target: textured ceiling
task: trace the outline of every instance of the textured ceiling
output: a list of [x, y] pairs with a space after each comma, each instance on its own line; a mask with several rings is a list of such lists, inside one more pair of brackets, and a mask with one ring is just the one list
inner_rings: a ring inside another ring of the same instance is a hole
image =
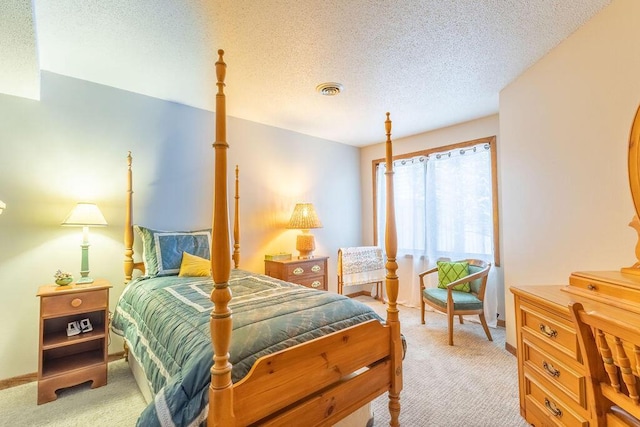
[[[210, 110], [214, 109], [216, 49], [226, 50], [228, 115], [361, 147], [384, 140], [384, 112], [391, 111], [394, 122], [394, 137], [402, 137], [497, 113], [499, 91], [608, 4], [610, 0], [433, 0], [409, 1], [334, 0], [33, 0], [36, 30], [24, 13], [16, 13], [18, 44], [6, 54], [18, 64], [39, 62], [40, 69]], [[325, 97], [314, 92], [317, 84], [329, 81], [341, 82], [346, 89], [337, 97]], [[2, 0], [4, 14], [5, 2], [21, 12], [32, 0]], [[6, 65], [0, 65], [0, 91], [11, 93], [4, 82]], [[5, 38], [13, 29], [1, 28], [0, 37]], [[37, 41], [29, 40], [29, 35], [37, 34]], [[39, 87], [39, 76], [32, 82]]]
[[0, 0], [0, 93], [32, 99], [39, 99], [40, 91], [40, 72], [38, 64], [35, 28], [33, 17], [33, 8], [30, 0]]

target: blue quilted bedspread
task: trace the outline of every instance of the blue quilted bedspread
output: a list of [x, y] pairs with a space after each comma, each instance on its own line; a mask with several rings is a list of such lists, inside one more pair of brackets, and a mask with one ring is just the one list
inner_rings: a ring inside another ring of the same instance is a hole
[[[136, 279], [129, 284], [120, 297], [112, 322], [112, 330], [125, 338], [131, 352], [141, 364], [155, 397], [153, 402], [145, 409], [138, 421], [139, 426], [201, 426], [206, 419], [208, 407], [208, 389], [213, 356], [209, 325], [209, 315], [213, 306], [210, 300], [212, 282], [210, 278], [167, 276], [150, 279]], [[233, 382], [236, 382], [246, 375], [257, 358], [371, 319], [382, 320], [366, 305], [337, 294], [311, 289], [240, 270], [232, 270], [229, 285], [233, 296], [230, 306], [233, 312], [233, 331], [230, 352]]]

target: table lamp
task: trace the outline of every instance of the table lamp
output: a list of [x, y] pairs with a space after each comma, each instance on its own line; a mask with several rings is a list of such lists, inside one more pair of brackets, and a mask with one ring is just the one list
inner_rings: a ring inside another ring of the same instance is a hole
[[90, 226], [107, 226], [107, 222], [102, 214], [96, 204], [92, 203], [79, 202], [62, 223], [63, 226], [83, 226], [83, 240], [81, 246], [82, 250], [81, 267], [81, 278], [75, 282], [79, 284], [93, 283], [93, 279], [89, 275], [89, 269], [88, 250], [89, 246], [88, 235]]
[[286, 228], [293, 229], [299, 229], [303, 232], [297, 236], [296, 248], [299, 252], [298, 259], [304, 259], [313, 258], [313, 251], [315, 248], [315, 237], [308, 231], [313, 228], [321, 228], [322, 224], [319, 219], [315, 211], [313, 204], [309, 203], [297, 203], [295, 207], [289, 222]]

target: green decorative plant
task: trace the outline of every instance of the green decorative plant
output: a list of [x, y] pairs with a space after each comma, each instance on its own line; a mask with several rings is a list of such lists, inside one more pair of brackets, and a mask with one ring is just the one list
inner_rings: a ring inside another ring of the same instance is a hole
[[70, 284], [73, 280], [73, 275], [72, 277], [71, 273], [65, 272], [60, 271], [62, 270], [57, 270], [54, 275], [55, 281], [56, 284], [61, 285], [66, 285]]

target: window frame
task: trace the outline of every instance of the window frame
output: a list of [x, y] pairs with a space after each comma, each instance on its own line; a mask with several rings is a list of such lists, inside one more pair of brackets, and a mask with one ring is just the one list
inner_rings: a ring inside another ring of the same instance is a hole
[[[494, 264], [498, 268], [501, 264], [499, 218], [498, 184], [497, 167], [497, 139], [495, 135], [493, 136], [485, 137], [419, 151], [393, 156], [393, 161], [412, 158], [420, 156], [429, 156], [430, 154], [464, 148], [480, 144], [489, 144], [490, 148], [492, 189], [492, 206], [493, 228]], [[379, 244], [377, 229], [378, 216], [377, 211], [377, 175], [376, 171], [379, 164], [385, 163], [385, 158], [372, 160], [372, 182], [373, 204], [373, 240], [375, 245]]]

